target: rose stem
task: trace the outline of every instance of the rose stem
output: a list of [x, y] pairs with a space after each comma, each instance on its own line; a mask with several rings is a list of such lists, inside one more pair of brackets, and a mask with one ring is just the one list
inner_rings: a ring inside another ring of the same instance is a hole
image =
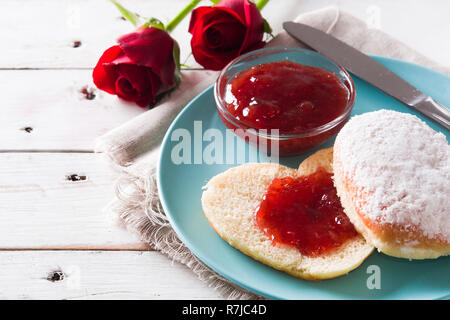
[[193, 0], [180, 12], [177, 15], [177, 16], [166, 25], [166, 30], [167, 32], [171, 32], [186, 16], [187, 15], [194, 9], [201, 0]]
[[260, 10], [262, 10], [264, 7], [269, 1], [270, 0], [259, 0], [258, 2], [257, 0], [256, 7]]

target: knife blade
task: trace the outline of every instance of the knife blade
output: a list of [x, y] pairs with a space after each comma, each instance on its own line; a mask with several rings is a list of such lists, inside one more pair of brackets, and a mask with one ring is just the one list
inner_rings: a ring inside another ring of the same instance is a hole
[[290, 36], [307, 45], [321, 54], [339, 64], [355, 75], [412, 108], [416, 110], [450, 130], [450, 110], [413, 86], [390, 70], [370, 57], [330, 35], [317, 29], [311, 27], [300, 23], [290, 22], [284, 22], [283, 27]]

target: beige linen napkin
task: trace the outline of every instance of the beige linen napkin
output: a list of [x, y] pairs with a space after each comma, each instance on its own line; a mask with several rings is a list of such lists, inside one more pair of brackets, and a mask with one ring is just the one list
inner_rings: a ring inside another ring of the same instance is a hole
[[[138, 234], [150, 247], [163, 253], [173, 260], [184, 264], [195, 272], [199, 278], [215, 288], [226, 299], [255, 299], [259, 297], [234, 285], [208, 268], [191, 253], [178, 238], [167, 219], [159, 201], [156, 183], [155, 168], [159, 153], [159, 147], [166, 131], [172, 121], [188, 102], [214, 82], [218, 72], [204, 71], [185, 71], [179, 88], [157, 106], [119, 127], [98, 138], [95, 152], [104, 152], [120, 170], [120, 177], [116, 186], [116, 197], [109, 206], [109, 210], [130, 230]], [[437, 64], [381, 31], [368, 27], [366, 23], [334, 7], [319, 10], [300, 15], [296, 20], [331, 34], [350, 45], [366, 53], [401, 59], [432, 68], [450, 75], [450, 69]], [[303, 47], [283, 31], [269, 42], [269, 46], [280, 46]]]

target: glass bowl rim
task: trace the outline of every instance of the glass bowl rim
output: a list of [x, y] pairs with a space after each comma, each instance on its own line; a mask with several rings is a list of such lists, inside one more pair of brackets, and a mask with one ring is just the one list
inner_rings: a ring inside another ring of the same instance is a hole
[[[312, 136], [328, 131], [342, 123], [350, 114], [353, 108], [356, 96], [354, 81], [346, 69], [334, 61], [314, 51], [310, 50], [292, 47], [269, 47], [248, 52], [234, 59], [230, 62], [221, 70], [217, 79], [214, 85], [214, 96], [218, 110], [225, 119], [237, 128], [254, 130], [257, 135], [269, 139], [278, 139], [282, 140]], [[334, 64], [344, 75], [349, 85], [349, 98], [342, 114], [330, 121], [317, 127], [291, 134], [267, 134], [262, 132], [271, 131], [275, 129], [260, 129], [252, 127], [242, 121], [235, 118], [227, 109], [224, 105], [223, 100], [219, 92], [219, 85], [225, 76], [225, 73], [234, 65], [244, 59], [265, 52], [273, 53], [286, 52], [297, 52], [303, 54], [310, 54], [318, 56]]]

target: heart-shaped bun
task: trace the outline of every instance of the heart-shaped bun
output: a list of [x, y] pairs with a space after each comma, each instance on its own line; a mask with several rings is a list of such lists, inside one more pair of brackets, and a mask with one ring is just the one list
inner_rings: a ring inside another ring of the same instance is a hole
[[280, 178], [288, 176], [294, 177], [313, 172], [321, 165], [329, 171], [333, 153], [329, 150], [311, 157], [299, 171], [276, 164], [259, 164], [255, 163], [245, 164], [228, 170], [212, 178], [205, 187], [202, 198], [202, 203], [204, 214], [216, 232], [231, 245], [249, 256], [274, 268], [303, 279], [312, 280], [328, 279], [343, 275], [356, 268], [369, 256], [373, 249], [360, 235], [346, 242], [338, 248], [320, 256], [312, 257], [304, 256], [296, 248], [285, 245], [274, 245], [271, 239], [255, 226], [254, 221], [255, 213], [269, 185], [274, 178]]
[[335, 144], [333, 161], [335, 186], [346, 213], [357, 230], [373, 245], [380, 251], [392, 256], [413, 259], [433, 258], [450, 254], [450, 148], [444, 135], [433, 130], [416, 116], [392, 111], [382, 110], [353, 117], [338, 134]]

